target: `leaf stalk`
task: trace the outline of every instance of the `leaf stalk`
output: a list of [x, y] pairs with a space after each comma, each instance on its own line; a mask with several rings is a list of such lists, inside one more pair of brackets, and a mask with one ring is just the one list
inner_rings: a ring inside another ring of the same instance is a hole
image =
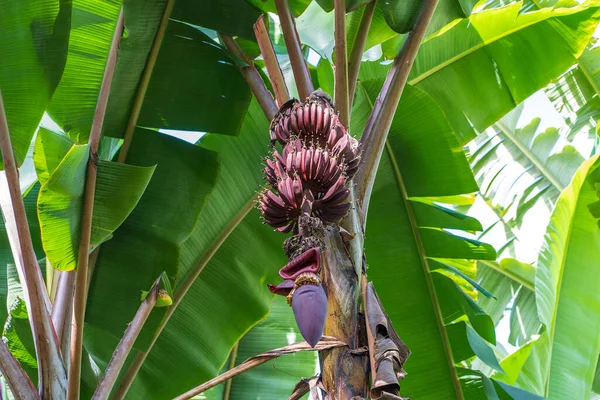
[[347, 50], [346, 33], [346, 0], [334, 0], [335, 40], [335, 54], [336, 58], [335, 67], [335, 76], [334, 99], [336, 108], [339, 113], [339, 117], [340, 121], [345, 128], [349, 131], [349, 99], [348, 76]]
[[275, 0], [275, 4], [280, 21], [284, 39], [290, 60], [299, 95], [301, 100], [306, 99], [314, 90], [308, 67], [303, 55], [300, 39], [296, 27], [295, 22], [288, 4], [288, 0]]
[[285, 80], [275, 53], [273, 47], [265, 22], [265, 16], [261, 15], [257, 20], [254, 27], [255, 36], [259, 45], [260, 50], [263, 57], [268, 74], [275, 96], [278, 106], [281, 107], [284, 103], [290, 99], [288, 90], [286, 85]]
[[128, 326], [124, 335], [117, 346], [95, 391], [92, 400], [104, 400], [108, 399], [109, 395], [132, 348], [147, 319], [157, 302], [158, 295], [161, 278], [159, 277], [155, 282], [148, 294], [140, 306], [132, 321]]
[[5, 168], [5, 175], [10, 199], [6, 202], [2, 201], [2, 212], [5, 218], [11, 246], [14, 257], [24, 289], [31, 328], [33, 334], [38, 366], [38, 372], [39, 392], [43, 398], [63, 398], [66, 390], [66, 376], [57, 340], [49, 313], [49, 299], [33, 246], [26, 213], [20, 188], [19, 174], [11, 142], [8, 123], [1, 93], [0, 94], [0, 149]]
[[262, 78], [256, 69], [253, 62], [246, 55], [232, 37], [222, 34], [221, 33], [220, 38], [230, 53], [239, 59], [244, 61], [247, 65], [239, 67], [240, 72], [246, 81], [252, 92], [257, 99], [266, 116], [271, 120], [279, 110], [272, 95], [266, 86]]
[[394, 60], [393, 65], [377, 98], [361, 139], [361, 143], [363, 150], [363, 164], [354, 180], [363, 215], [367, 214], [370, 196], [378, 167], [392, 122], [411, 69], [432, 17], [439, 0], [425, 0], [413, 30], [408, 35], [399, 53]]
[[123, 8], [121, 10], [116, 25], [108, 57], [95, 111], [89, 139], [90, 155], [87, 166], [81, 223], [81, 228], [76, 275], [73, 320], [71, 334], [70, 358], [68, 378], [67, 400], [79, 400], [81, 372], [81, 365], [83, 338], [83, 329], [88, 290], [88, 269], [93, 210], [97, 172], [98, 149], [111, 86], [116, 66], [118, 48], [124, 26]]
[[365, 5], [355, 40], [353, 44], [350, 56], [348, 72], [349, 78], [349, 93], [350, 105], [353, 100], [361, 64], [363, 54], [374, 13], [377, 1], [378, 0], [373, 0]]

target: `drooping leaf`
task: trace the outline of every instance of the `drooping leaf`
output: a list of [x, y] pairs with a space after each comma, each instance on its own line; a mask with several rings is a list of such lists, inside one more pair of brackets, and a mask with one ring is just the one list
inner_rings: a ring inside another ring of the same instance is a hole
[[439, 273], [432, 273], [431, 278], [438, 294], [441, 312], [445, 324], [450, 323], [465, 315], [466, 315], [470, 323], [480, 336], [492, 344], [496, 344], [494, 325], [490, 317], [468, 296], [449, 278]]
[[[456, 133], [465, 142], [475, 137], [473, 127], [481, 132], [536, 91], [542, 88], [572, 65], [584, 49], [598, 22], [598, 6], [591, 0], [580, 6], [546, 8], [526, 13], [520, 13], [521, 3], [517, 2], [504, 7], [482, 11], [457, 22], [438, 35], [432, 35], [422, 44], [408, 81], [430, 94], [444, 111]], [[487, 107], [480, 107], [483, 102]]]
[[[71, 0], [46, 0], [42, 1], [26, 0], [15, 2], [1, 2], [0, 7], [0, 54], [4, 54], [0, 63], [0, 85], [17, 165], [21, 165], [29, 148], [30, 142], [61, 77], [66, 61], [71, 15]], [[3, 161], [0, 157], [0, 170], [4, 169]]]
[[[36, 143], [36, 150], [34, 158], [38, 175], [42, 186], [38, 202], [38, 215], [41, 223], [42, 239], [47, 257], [52, 265], [59, 270], [70, 270], [76, 267], [80, 233], [81, 213], [89, 154], [89, 145], [74, 145], [73, 140], [66, 136], [42, 129]], [[154, 171], [154, 167], [139, 167], [99, 160], [98, 165], [92, 222], [91, 246], [97, 245], [106, 240], [133, 210], [144, 191]]]
[[155, 170], [155, 166], [144, 167], [105, 161], [99, 161], [98, 168], [98, 174], [96, 182], [96, 194], [94, 200], [94, 211], [92, 217], [91, 245], [98, 245], [104, 241], [122, 224], [138, 203], [149, 183]]
[[478, 400], [482, 399], [493, 400], [544, 400], [543, 398], [534, 394], [525, 391], [502, 382], [499, 382], [489, 378], [481, 372], [462, 368], [456, 368], [458, 369], [465, 400]]
[[541, 379], [534, 383], [537, 393], [553, 398], [587, 398], [590, 393], [600, 349], [596, 334], [600, 328], [600, 300], [598, 290], [600, 283], [600, 267], [597, 263], [600, 258], [600, 232], [597, 219], [590, 212], [589, 205], [598, 202], [595, 186], [600, 180], [598, 172], [598, 157], [596, 156], [583, 163], [570, 184], [561, 194], [549, 223], [545, 241], [536, 269], [536, 300], [540, 317], [546, 328], [541, 340], [536, 343], [522, 373], [531, 375], [535, 369], [541, 375]]
[[537, 339], [533, 339], [519, 348], [501, 361], [503, 372], [496, 373], [493, 375], [494, 379], [510, 384], [515, 384], [519, 374], [525, 362], [528, 358]]
[[75, 142], [67, 136], [59, 133], [53, 132], [45, 128], [41, 127], [38, 132], [35, 142], [34, 151], [34, 163], [38, 180], [43, 186], [47, 182], [51, 175], [72, 147]]
[[82, 202], [85, 183], [86, 169], [89, 156], [89, 145], [74, 145], [65, 156], [46, 182], [41, 188], [38, 200], [38, 215], [44, 249], [49, 261], [53, 267], [59, 270], [71, 270], [76, 268], [79, 243]]
[[447, 325], [446, 328], [449, 340], [452, 347], [453, 361], [457, 363], [473, 356], [476, 356], [489, 366], [501, 372], [502, 368], [495, 355], [493, 350], [487, 342], [471, 327], [463, 321]]

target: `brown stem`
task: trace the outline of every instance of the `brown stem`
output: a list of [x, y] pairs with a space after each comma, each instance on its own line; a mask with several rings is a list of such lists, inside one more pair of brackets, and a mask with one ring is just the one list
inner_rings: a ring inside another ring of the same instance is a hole
[[361, 281], [361, 289], [364, 307], [365, 319], [366, 331], [369, 351], [369, 355], [371, 374], [371, 382], [374, 383], [376, 382], [376, 363], [374, 355], [375, 353], [375, 342], [370, 325], [368, 316], [367, 301], [367, 275], [363, 273]]
[[8, 186], [10, 201], [2, 204], [2, 211], [7, 222], [7, 230], [16, 231], [16, 235], [10, 235], [11, 241], [11, 246], [16, 264], [22, 266], [20, 275], [24, 288], [29, 316], [29, 320], [33, 334], [38, 364], [38, 378], [40, 394], [45, 398], [59, 398], [64, 397], [66, 386], [66, 375], [60, 354], [57, 340], [49, 313], [49, 299], [33, 247], [26, 214], [21, 192], [17, 165], [15, 160], [3, 101], [0, 92], [0, 149], [5, 167], [5, 174]]
[[118, 48], [123, 29], [123, 9], [121, 9], [115, 29], [100, 90], [89, 139], [90, 155], [87, 166], [81, 225], [80, 241], [79, 245], [75, 289], [73, 321], [71, 333], [70, 360], [69, 366], [67, 399], [75, 400], [79, 398], [81, 372], [81, 364], [83, 337], [83, 330], [88, 287], [88, 268], [93, 209], [97, 172], [97, 154], [112, 81], [115, 70]]
[[312, 351], [316, 350], [321, 351], [327, 349], [338, 348], [347, 346], [344, 342], [331, 337], [323, 337], [321, 341], [313, 348], [305, 342], [300, 342], [281, 348], [276, 349], [260, 354], [249, 359], [232, 369], [203, 384], [196, 387], [174, 398], [173, 400], [184, 400], [189, 399], [201, 393], [242, 373], [283, 355], [296, 353], [300, 351]]
[[246, 81], [251, 90], [258, 101], [266, 116], [270, 120], [274, 117], [278, 110], [277, 106], [273, 98], [271, 93], [267, 88], [262, 78], [256, 69], [253, 62], [245, 54], [234, 39], [227, 35], [221, 34], [220, 37], [222, 41], [227, 48], [229, 52], [246, 63], [246, 65], [239, 67], [240, 72]]
[[118, 162], [124, 163], [131, 143], [137, 122], [143, 103], [145, 96], [152, 74], [165, 33], [175, 0], [167, 0], [162, 18], [149, 54], [143, 74], [140, 81], [136, 97], [124, 135], [124, 141], [119, 153]]
[[349, 127], [349, 108], [348, 75], [347, 53], [346, 30], [346, 0], [334, 0], [335, 36], [335, 54], [336, 58], [335, 67], [335, 94], [334, 98], [336, 108], [339, 113], [339, 120], [348, 131]]
[[58, 283], [55, 298], [52, 307], [52, 319], [60, 345], [62, 355], [64, 360], [68, 359], [70, 344], [70, 338], [73, 307], [73, 300], [75, 285], [75, 271], [59, 271]]
[[261, 15], [254, 25], [254, 32], [261, 51], [273, 90], [279, 107], [290, 99], [286, 83], [274, 50], [264, 18], [264, 15]]
[[111, 359], [100, 381], [91, 400], [103, 400], [107, 399], [132, 348], [147, 319], [155, 305], [157, 301], [161, 278], [158, 278], [137, 311], [132, 321], [128, 326], [123, 337], [120, 341], [112, 355]]
[[393, 64], [380, 93], [375, 103], [361, 139], [363, 154], [362, 161], [364, 163], [354, 179], [356, 186], [357, 194], [363, 214], [367, 213], [370, 196], [381, 156], [386, 142], [390, 127], [393, 119], [410, 71], [425, 33], [439, 0], [426, 0], [414, 28], [409, 34]]
[[[0, 205], [4, 218], [6, 232], [20, 282], [25, 282], [25, 266], [19, 240], [18, 225], [15, 217], [7, 178], [6, 174], [0, 174]], [[40, 285], [43, 285], [45, 289], [41, 293], [46, 311], [49, 313], [51, 308], [51, 303], [40, 267], [35, 272], [34, 279], [38, 281]], [[27, 297], [27, 291], [28, 289], [26, 285], [22, 287]]]
[[35, 387], [27, 375], [23, 370], [18, 362], [11, 353], [4, 341], [0, 339], [0, 371], [4, 377], [13, 395], [18, 399], [28, 400], [41, 399]]
[[196, 262], [194, 269], [190, 272], [176, 289], [174, 296], [173, 303], [170, 307], [157, 330], [151, 343], [145, 352], [139, 353], [135, 356], [113, 397], [113, 400], [122, 400], [126, 394], [159, 336], [187, 292], [211, 259], [230, 234], [251, 210], [255, 206], [256, 198], [252, 198], [229, 223], [224, 227], [219, 236], [215, 238], [211, 245], [204, 255]]
[[362, 57], [368, 36], [369, 31], [373, 17], [377, 1], [378, 0], [372, 0], [371, 2], [365, 5], [356, 37], [353, 44], [350, 56], [349, 65], [349, 75], [348, 79], [349, 83], [349, 95], [350, 103], [352, 103], [358, 78]]
[[302, 100], [306, 99], [314, 90], [314, 89], [308, 68], [302, 52], [301, 44], [293, 16], [289, 7], [288, 0], [275, 0], [276, 9], [279, 17], [284, 39], [290, 60], [299, 95]]

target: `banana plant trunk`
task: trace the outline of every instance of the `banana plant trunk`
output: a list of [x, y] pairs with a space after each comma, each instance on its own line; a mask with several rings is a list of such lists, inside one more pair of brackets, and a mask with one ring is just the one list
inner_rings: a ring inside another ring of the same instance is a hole
[[323, 269], [322, 278], [328, 301], [328, 312], [324, 331], [324, 335], [335, 337], [347, 343], [349, 347], [342, 347], [321, 351], [320, 355], [323, 386], [331, 399], [351, 399], [355, 397], [368, 399], [369, 383], [368, 367], [369, 363], [368, 354], [364, 349], [366, 345], [364, 316], [359, 312], [360, 292], [360, 280], [349, 250], [349, 243], [345, 242], [338, 227], [331, 227], [326, 231], [324, 251], [322, 255]]

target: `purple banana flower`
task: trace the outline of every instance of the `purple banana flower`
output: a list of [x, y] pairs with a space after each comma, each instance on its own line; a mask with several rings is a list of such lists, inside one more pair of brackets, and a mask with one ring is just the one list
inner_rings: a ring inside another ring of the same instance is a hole
[[323, 334], [327, 311], [327, 298], [318, 275], [320, 268], [320, 248], [311, 248], [299, 256], [293, 259], [280, 270], [279, 275], [285, 280], [277, 285], [269, 285], [269, 290], [273, 293], [287, 297], [288, 302], [291, 306], [300, 332], [309, 345], [313, 347], [318, 343]]

